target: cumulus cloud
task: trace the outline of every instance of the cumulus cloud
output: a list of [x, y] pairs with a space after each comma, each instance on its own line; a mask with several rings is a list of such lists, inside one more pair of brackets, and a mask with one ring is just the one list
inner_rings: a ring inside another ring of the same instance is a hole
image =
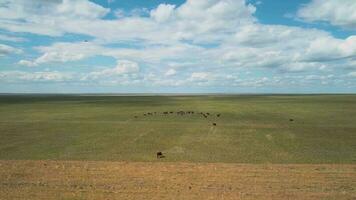
[[[111, 10], [87, 0], [70, 1], [66, 0], [58, 0], [46, 1], [42, 0], [16, 1], [5, 0], [0, 6], [0, 28], [13, 32], [23, 32], [60, 37], [66, 33], [86, 35], [94, 38], [88, 42], [79, 41], [71, 42], [55, 42], [47, 46], [41, 46], [32, 48], [41, 55], [31, 60], [27, 59], [22, 59], [17, 63], [24, 66], [40, 67], [48, 63], [62, 64], [98, 56], [110, 57], [118, 61], [116, 67], [89, 72], [80, 78], [84, 80], [103, 79], [113, 84], [122, 81], [129, 83], [138, 83], [140, 78], [147, 82], [151, 82], [160, 85], [180, 85], [190, 83], [219, 84], [239, 86], [276, 84], [280, 83], [275, 79], [268, 77], [253, 78], [249, 80], [233, 79], [226, 76], [243, 69], [248, 70], [261, 69], [273, 73], [296, 73], [321, 71], [336, 68], [352, 68], [356, 55], [356, 40], [354, 35], [344, 39], [336, 38], [326, 31], [315, 29], [278, 25], [268, 25], [259, 23], [255, 16], [256, 7], [244, 0], [188, 0], [180, 6], [166, 4], [162, 4], [150, 10], [143, 8], [130, 11], [119, 10], [113, 11], [117, 18], [113, 19], [104, 18]], [[314, 2], [320, 3], [324, 1], [313, 1], [302, 8], [297, 14], [305, 15], [303, 9], [307, 9]], [[138, 63], [143, 66], [144, 70], [140, 70]]]
[[177, 73], [175, 69], [169, 69], [165, 74], [165, 76], [172, 76], [176, 74]]
[[11, 54], [18, 54], [22, 53], [22, 50], [17, 48], [14, 48], [14, 47], [3, 44], [0, 44], [0, 56], [5, 56]]
[[206, 72], [196, 72], [192, 73], [189, 79], [190, 81], [197, 82], [211, 81], [213, 78], [213, 77], [210, 73]]
[[352, 0], [312, 0], [312, 1], [301, 7], [297, 13], [297, 16], [302, 19], [311, 22], [321, 21], [322, 22], [327, 22], [335, 26], [338, 26], [349, 29], [356, 29], [356, 16], [355, 12], [356, 8], [356, 1]]
[[28, 60], [22, 60], [18, 63], [21, 65], [30, 66], [37, 66], [41, 64], [52, 62], [57, 62], [62, 63], [81, 60], [85, 58], [91, 57], [95, 55], [101, 55], [101, 53], [103, 48], [97, 45], [93, 44], [89, 42], [80, 42], [76, 43], [56, 43], [51, 46], [44, 46], [36, 47], [37, 50], [43, 54], [36, 59], [32, 61]]
[[5, 72], [0, 72], [0, 81], [5, 82], [61, 82], [68, 81], [72, 79], [72, 77], [70, 74], [56, 71], [51, 71], [33, 72], [13, 71], [3, 71]]
[[17, 42], [21, 42], [26, 41], [26, 39], [21, 37], [17, 37], [1, 34], [0, 35], [0, 41], [4, 41]]
[[175, 7], [175, 5], [165, 4], [160, 4], [158, 7], [150, 12], [150, 16], [154, 19], [159, 22], [163, 22], [169, 20], [169, 19], [173, 14]]
[[93, 20], [101, 18], [111, 11], [88, 0], [78, 0], [74, 1], [66, 0], [53, 0], [49, 1], [37, 0], [19, 0], [15, 1], [7, 0], [3, 0], [0, 5], [0, 28], [2, 28], [14, 32], [26, 32], [45, 35], [55, 36], [59, 36], [67, 32], [64, 27], [67, 21], [75, 21], [78, 26], [79, 26], [81, 22]]
[[115, 68], [106, 68], [102, 70], [89, 73], [90, 74], [82, 78], [82, 80], [96, 80], [102, 78], [107, 78], [120, 76], [133, 75], [139, 73], [140, 69], [138, 63], [127, 60], [118, 60]]

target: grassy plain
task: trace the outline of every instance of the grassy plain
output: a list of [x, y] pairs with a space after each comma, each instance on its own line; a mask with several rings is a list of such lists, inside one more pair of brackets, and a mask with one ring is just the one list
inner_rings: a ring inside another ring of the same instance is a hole
[[[0, 99], [0, 160], [90, 160], [113, 161], [157, 161], [155, 153], [160, 150], [167, 156], [159, 162], [177, 162], [262, 163], [345, 164], [356, 164], [356, 95], [246, 95], [224, 96], [126, 96], [24, 95], [13, 96], [4, 94]], [[166, 111], [190, 111], [195, 111], [194, 115], [161, 114]], [[222, 117], [210, 116], [206, 119], [198, 112], [220, 113]], [[142, 116], [148, 112], [158, 112], [152, 116]], [[216, 127], [212, 126], [213, 122], [217, 123]], [[291, 123], [288, 119], [295, 119]]]
[[[225, 96], [86, 96], [66, 95], [2, 95], [0, 99], [0, 199], [126, 199], [284, 199], [356, 199], [356, 95], [247, 95]], [[162, 151], [166, 157], [162, 159], [156, 159], [156, 151]], [[176, 111], [194, 111], [194, 114], [176, 115]], [[205, 119], [199, 112], [210, 113]], [[148, 112], [157, 114], [145, 116]], [[165, 112], [175, 112], [172, 114], [162, 114]]]

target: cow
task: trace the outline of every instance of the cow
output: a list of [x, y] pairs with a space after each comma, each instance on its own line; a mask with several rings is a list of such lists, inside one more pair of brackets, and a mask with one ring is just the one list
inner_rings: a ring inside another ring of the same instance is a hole
[[217, 114], [217, 117], [220, 117], [221, 114]]
[[295, 120], [293, 119], [289, 119], [290, 122], [293, 122]]
[[134, 116], [134, 118], [138, 118], [138, 116]]
[[184, 111], [180, 111], [176, 113], [179, 115], [184, 115], [186, 113]]
[[161, 158], [165, 158], [164, 157], [162, 152], [157, 152], [156, 155], [157, 155], [157, 159]]
[[205, 113], [208, 115], [210, 115], [210, 113]]
[[213, 126], [216, 126], [218, 124], [214, 123], [213, 122]]

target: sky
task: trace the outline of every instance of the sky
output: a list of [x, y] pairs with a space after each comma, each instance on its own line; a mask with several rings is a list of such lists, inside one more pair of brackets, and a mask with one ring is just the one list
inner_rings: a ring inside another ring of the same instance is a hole
[[150, 0], [0, 0], [0, 93], [356, 93], [356, 0], [351, 0]]

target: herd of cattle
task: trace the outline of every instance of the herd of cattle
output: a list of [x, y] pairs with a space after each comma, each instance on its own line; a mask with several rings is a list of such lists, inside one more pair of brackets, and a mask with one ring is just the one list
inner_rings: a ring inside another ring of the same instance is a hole
[[[170, 115], [175, 114], [181, 116], [187, 115], [191, 115], [198, 114], [205, 118], [209, 118], [207, 117], [212, 116], [220, 117], [221, 115], [220, 113], [216, 114], [212, 114], [208, 112], [205, 113], [205, 112], [186, 111], [179, 111], [175, 112], [171, 111], [166, 111], [164, 112], [148, 112], [143, 114], [143, 117], [158, 115]], [[213, 122], [215, 123], [212, 123], [213, 126], [217, 126], [217, 123]], [[133, 117], [136, 118], [140, 118], [137, 115]]]
[[[168, 111], [163, 112], [148, 112], [143, 114], [143, 117], [158, 115], [171, 115], [175, 114], [179, 116], [190, 115], [198, 114], [199, 115], [205, 118], [217, 116], [215, 117], [219, 117], [218, 118], [222, 115], [220, 113], [216, 114], [212, 114], [208, 112], [204, 112], [186, 111], [180, 111], [176, 112], [170, 111]], [[158, 159], [162, 158], [166, 158], [165, 157], [163, 154], [163, 152], [157, 152], [156, 155]], [[217, 123], [213, 122], [212, 124], [213, 126], [217, 126]], [[289, 121], [292, 122], [295, 120], [291, 118], [290, 117]], [[133, 117], [136, 118], [140, 118], [137, 115]]]

